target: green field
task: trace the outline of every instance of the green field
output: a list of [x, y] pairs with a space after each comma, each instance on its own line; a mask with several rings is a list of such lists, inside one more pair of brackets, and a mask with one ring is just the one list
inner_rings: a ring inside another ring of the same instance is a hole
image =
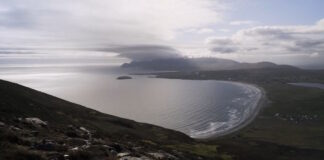
[[302, 159], [323, 159], [324, 155], [324, 90], [315, 88], [310, 88], [295, 86], [286, 83], [295, 82], [324, 82], [324, 71], [290, 70], [262, 69], [259, 70], [223, 71], [176, 72], [159, 74], [158, 77], [165, 78], [208, 80], [212, 79], [219, 80], [229, 80], [254, 84], [264, 89], [266, 93], [267, 101], [260, 113], [253, 122], [246, 127], [239, 131], [229, 135], [212, 140], [206, 140], [210, 143], [219, 145], [219, 151], [225, 152], [237, 159], [270, 159]]

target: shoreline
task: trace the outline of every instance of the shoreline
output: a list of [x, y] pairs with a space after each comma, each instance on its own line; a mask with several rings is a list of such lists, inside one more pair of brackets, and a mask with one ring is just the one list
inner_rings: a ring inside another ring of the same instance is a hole
[[[235, 83], [241, 85], [246, 85], [254, 87], [260, 91], [260, 97], [253, 111], [250, 116], [238, 125], [232, 128], [227, 131], [213, 135], [207, 136], [200, 138], [196, 138], [189, 136], [192, 138], [196, 140], [202, 141], [213, 140], [217, 138], [227, 136], [236, 132], [246, 127], [256, 119], [260, 112], [266, 105], [267, 99], [265, 90], [261, 87], [255, 84], [245, 83], [246, 82], [232, 81], [221, 80], [205, 79], [201, 79], [200, 82], [201, 80], [206, 81], [216, 81], [230, 83]], [[158, 77], [154, 77], [156, 78], [169, 79], [188, 80], [200, 80], [198, 79], [188, 79], [176, 78]]]
[[[266, 107], [267, 98], [266, 97], [266, 93], [264, 89], [254, 84], [252, 84], [241, 82], [234, 82], [236, 83], [245, 84], [243, 85], [248, 85], [252, 86], [256, 88], [260, 91], [261, 96], [256, 105], [254, 110], [248, 118], [246, 119], [240, 124], [220, 134], [215, 135], [205, 138], [194, 138], [197, 140], [202, 140], [200, 141], [209, 140], [213, 140], [217, 138], [227, 136], [231, 134], [236, 134], [234, 133], [246, 127], [254, 121], [257, 117], [262, 109]], [[232, 82], [230, 81], [229, 81], [227, 82]]]

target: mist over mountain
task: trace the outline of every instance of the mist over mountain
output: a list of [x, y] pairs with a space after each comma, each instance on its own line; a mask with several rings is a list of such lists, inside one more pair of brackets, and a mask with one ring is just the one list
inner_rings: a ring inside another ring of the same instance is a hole
[[120, 67], [124, 68], [140, 70], [166, 71], [180, 71], [203, 70], [227, 70], [248, 69], [271, 68], [297, 68], [297, 67], [286, 65], [280, 65], [270, 62], [247, 63], [243, 63], [232, 60], [227, 59], [215, 58], [166, 58], [164, 59], [158, 59], [138, 61], [134, 60], [129, 63], [125, 63]]

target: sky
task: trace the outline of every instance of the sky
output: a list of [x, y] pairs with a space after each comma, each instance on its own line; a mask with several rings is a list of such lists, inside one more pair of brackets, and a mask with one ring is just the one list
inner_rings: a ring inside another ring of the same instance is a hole
[[[72, 58], [98, 56], [112, 57], [118, 55], [134, 60], [141, 60], [157, 58], [187, 56], [188, 57], [213, 57], [233, 59], [242, 62], [248, 62], [269, 61], [281, 64], [288, 64], [300, 66], [324, 68], [324, 1], [320, 0], [198, 0], [74, 0], [9, 0], [0, 0], [0, 58], [27, 56], [43, 54], [49, 57]], [[5, 60], [0, 60], [1, 63], [11, 63]]]

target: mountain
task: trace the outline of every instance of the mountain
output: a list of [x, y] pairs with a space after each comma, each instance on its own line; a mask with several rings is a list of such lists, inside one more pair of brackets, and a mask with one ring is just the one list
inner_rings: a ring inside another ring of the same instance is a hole
[[242, 63], [232, 60], [216, 58], [171, 58], [167, 59], [158, 59], [143, 61], [133, 61], [129, 63], [125, 63], [120, 67], [131, 69], [161, 71], [183, 71], [206, 70], [230, 70], [247, 69], [270, 68], [296, 68], [296, 67], [285, 65], [278, 65], [274, 63], [269, 62], [249, 63]]

